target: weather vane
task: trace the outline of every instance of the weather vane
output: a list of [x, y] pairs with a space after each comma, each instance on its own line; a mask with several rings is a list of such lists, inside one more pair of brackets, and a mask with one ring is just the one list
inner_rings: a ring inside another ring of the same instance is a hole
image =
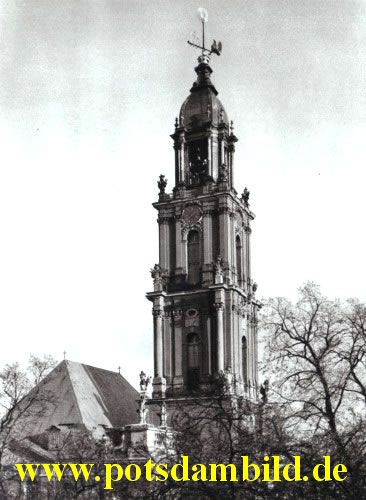
[[188, 41], [187, 43], [192, 46], [201, 50], [202, 52], [202, 56], [209, 56], [213, 53], [219, 56], [222, 50], [222, 43], [215, 40], [214, 39], [210, 49], [205, 47], [205, 24], [208, 20], [208, 13], [206, 9], [200, 7], [198, 10], [198, 14], [202, 24], [202, 45]]

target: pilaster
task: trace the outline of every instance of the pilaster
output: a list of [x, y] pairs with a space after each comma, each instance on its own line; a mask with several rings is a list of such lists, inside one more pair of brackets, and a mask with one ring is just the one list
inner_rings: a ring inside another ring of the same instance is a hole
[[212, 270], [213, 256], [212, 252], [213, 238], [212, 213], [212, 210], [206, 209], [203, 213], [203, 220], [202, 224], [203, 230], [203, 260], [202, 273], [203, 285], [206, 286], [212, 283]]
[[165, 397], [166, 381], [164, 375], [163, 356], [164, 358], [163, 319], [163, 314], [164, 300], [163, 296], [157, 296], [154, 301], [153, 311], [154, 323], [154, 368], [153, 391], [153, 397]]
[[215, 302], [214, 306], [216, 311], [216, 317], [217, 339], [217, 372], [219, 373], [224, 371], [225, 367], [224, 365], [225, 361], [225, 355], [224, 332], [224, 290], [220, 290], [216, 292]]
[[173, 384], [174, 390], [182, 390], [184, 381], [183, 376], [183, 368], [182, 364], [183, 354], [182, 350], [183, 350], [182, 332], [183, 326], [183, 311], [179, 309], [173, 310], [174, 346], [174, 371]]

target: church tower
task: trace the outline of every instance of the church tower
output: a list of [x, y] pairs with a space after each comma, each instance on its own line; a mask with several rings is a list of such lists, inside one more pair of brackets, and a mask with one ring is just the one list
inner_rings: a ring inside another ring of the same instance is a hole
[[210, 393], [221, 375], [231, 384], [233, 394], [255, 400], [257, 396], [257, 312], [260, 305], [255, 298], [256, 284], [252, 281], [250, 248], [251, 224], [254, 216], [249, 207], [249, 193], [246, 188], [240, 198], [234, 186], [234, 161], [237, 137], [211, 78], [210, 55], [221, 53], [221, 44], [213, 43], [210, 50], [204, 47], [204, 34], [202, 46], [190, 43], [202, 51], [195, 69], [197, 76], [189, 95], [182, 105], [171, 136], [174, 146], [175, 182], [171, 193], [166, 192], [167, 180], [161, 174], [158, 185], [160, 191], [158, 201], [153, 205], [158, 212], [159, 238], [159, 263], [151, 270], [154, 286], [147, 297], [153, 304], [154, 332], [154, 360], [153, 399], [189, 397]]

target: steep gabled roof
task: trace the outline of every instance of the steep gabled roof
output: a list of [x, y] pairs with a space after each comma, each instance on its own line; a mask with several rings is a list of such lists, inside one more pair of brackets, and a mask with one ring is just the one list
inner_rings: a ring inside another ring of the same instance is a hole
[[[14, 437], [25, 437], [43, 433], [52, 426], [58, 426], [83, 427], [100, 435], [104, 428], [119, 428], [125, 425], [138, 422], [137, 407], [138, 392], [118, 373], [75, 362], [64, 360], [51, 371], [40, 384], [29, 393], [20, 404], [21, 415], [14, 426]], [[28, 403], [29, 408], [22, 413]]]

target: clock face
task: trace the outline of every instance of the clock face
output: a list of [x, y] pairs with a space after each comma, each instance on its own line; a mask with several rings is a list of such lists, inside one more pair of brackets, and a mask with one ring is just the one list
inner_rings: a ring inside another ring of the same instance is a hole
[[201, 211], [198, 205], [192, 205], [185, 207], [183, 213], [183, 218], [184, 222], [188, 225], [192, 225], [196, 224], [200, 220], [202, 216]]

